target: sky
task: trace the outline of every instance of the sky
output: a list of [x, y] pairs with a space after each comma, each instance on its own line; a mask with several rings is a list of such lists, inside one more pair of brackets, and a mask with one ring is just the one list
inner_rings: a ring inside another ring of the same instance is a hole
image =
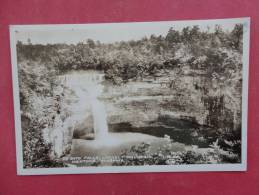
[[165, 36], [170, 28], [171, 27], [177, 30], [182, 30], [183, 27], [190, 26], [198, 25], [202, 31], [208, 30], [208, 26], [212, 32], [216, 24], [221, 24], [223, 30], [230, 31], [232, 30], [236, 23], [244, 23], [244, 20], [234, 19], [229, 19], [225, 20], [184, 21], [170, 22], [166, 21], [162, 22], [148, 22], [126, 23], [114, 23], [92, 24], [63, 25], [19, 25], [13, 26], [15, 31], [15, 35], [16, 41], [21, 41], [27, 44], [27, 40], [30, 39], [32, 44], [47, 44], [60, 43], [75, 44], [84, 41], [88, 39], [92, 39], [95, 41], [99, 41], [102, 43], [112, 43], [118, 41], [138, 40], [144, 37], [148, 37], [153, 34], [156, 35], [161, 35]]

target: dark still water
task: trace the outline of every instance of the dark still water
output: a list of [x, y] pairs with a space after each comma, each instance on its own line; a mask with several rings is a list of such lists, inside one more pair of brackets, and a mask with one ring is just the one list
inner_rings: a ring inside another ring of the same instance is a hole
[[172, 140], [189, 145], [197, 145], [200, 147], [208, 147], [211, 142], [215, 140], [215, 134], [217, 133], [210, 128], [205, 126], [200, 125], [196, 122], [190, 119], [185, 119], [173, 118], [169, 116], [161, 116], [155, 121], [147, 122], [146, 126], [138, 127], [133, 126], [130, 122], [126, 122], [114, 124], [109, 124], [109, 131], [114, 132], [134, 132], [146, 134], [151, 135], [158, 137], [162, 137], [169, 136]]

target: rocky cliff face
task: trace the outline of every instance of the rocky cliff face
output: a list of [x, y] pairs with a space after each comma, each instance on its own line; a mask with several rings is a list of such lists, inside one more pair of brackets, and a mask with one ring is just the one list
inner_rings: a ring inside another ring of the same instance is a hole
[[[155, 121], [161, 116], [166, 115], [175, 118], [191, 118], [201, 125], [206, 124], [206, 116], [208, 112], [202, 101], [202, 95], [199, 91], [194, 89], [193, 82], [195, 78], [187, 76], [174, 83], [172, 75], [168, 74], [157, 79], [153, 79], [140, 81], [133, 81], [121, 86], [107, 86], [106, 93], [104, 93], [103, 98], [106, 103], [106, 107], [108, 115], [108, 122], [111, 123], [129, 122], [135, 126], [140, 127], [148, 122]], [[179, 82], [182, 86], [177, 86]]]

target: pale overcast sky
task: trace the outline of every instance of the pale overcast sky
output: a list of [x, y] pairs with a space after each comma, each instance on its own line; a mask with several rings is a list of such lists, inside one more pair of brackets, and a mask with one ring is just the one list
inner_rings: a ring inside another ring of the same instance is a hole
[[158, 35], [166, 35], [170, 27], [172, 27], [177, 30], [181, 30], [183, 27], [190, 26], [198, 25], [203, 30], [207, 30], [208, 27], [213, 30], [216, 24], [221, 24], [222, 28], [229, 31], [233, 29], [234, 25], [238, 23], [244, 23], [244, 20], [234, 19], [230, 19], [226, 20], [218, 20], [196, 21], [191, 21], [163, 22], [149, 22], [127, 23], [109, 23], [97, 24], [75, 25], [24, 25], [14, 26], [16, 34], [16, 41], [21, 41], [26, 43], [29, 37], [33, 44], [38, 43], [42, 44], [53, 43], [66, 43], [68, 44], [81, 42], [88, 39], [98, 40], [103, 43], [112, 43], [118, 41], [138, 40], [144, 37], [148, 37], [153, 34]]

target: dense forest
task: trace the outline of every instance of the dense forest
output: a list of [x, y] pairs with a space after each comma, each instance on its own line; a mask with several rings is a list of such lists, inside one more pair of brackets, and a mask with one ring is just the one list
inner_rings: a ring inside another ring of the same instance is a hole
[[[152, 35], [139, 40], [123, 41], [105, 44], [89, 39], [76, 44], [32, 44], [29, 38], [27, 43], [17, 41], [17, 53], [19, 72], [20, 95], [23, 127], [24, 161], [26, 167], [36, 167], [43, 166], [48, 167], [65, 165], [51, 159], [51, 144], [44, 143], [41, 131], [43, 127], [51, 125], [58, 114], [65, 118], [68, 114], [62, 107], [62, 99], [65, 94], [55, 94], [55, 90], [60, 85], [54, 76], [73, 70], [103, 70], [105, 74], [105, 79], [115, 85], [123, 85], [130, 81], [141, 81], [145, 79], [155, 79], [161, 75], [171, 71], [175, 73], [166, 86], [182, 93], [190, 93], [190, 90], [181, 85], [180, 80], [185, 75], [202, 78], [198, 81], [193, 83], [193, 93], [202, 94], [202, 102], [208, 113], [204, 124], [215, 129], [217, 136], [217, 140], [212, 140], [221, 147], [238, 155], [236, 162], [240, 160], [241, 150], [241, 102], [242, 80], [243, 24], [238, 24], [229, 32], [222, 29], [220, 25], [215, 26], [215, 29], [201, 30], [199, 26], [185, 27], [180, 31], [170, 28], [166, 36], [160, 36]], [[32, 105], [32, 99], [37, 101]], [[49, 105], [47, 108], [40, 105]]]
[[[18, 41], [17, 46], [18, 60], [25, 59], [47, 64], [52, 68], [60, 72], [75, 69], [94, 69], [105, 70], [106, 78], [111, 80], [118, 85], [131, 79], [143, 78], [148, 75], [154, 75], [159, 70], [164, 69], [183, 68], [186, 64], [195, 69], [199, 68], [205, 70], [209, 77], [213, 73], [218, 74], [219, 77], [233, 67], [229, 66], [230, 63], [237, 64], [231, 61], [235, 57], [230, 55], [237, 55], [242, 52], [242, 45], [243, 25], [236, 25], [233, 31], [228, 33], [223, 31], [220, 26], [216, 27], [214, 32], [201, 32], [198, 26], [190, 27], [186, 27], [180, 32], [171, 28], [165, 37], [152, 35], [149, 38], [145, 37], [140, 40], [134, 40], [126, 42], [122, 41], [111, 44], [103, 44], [98, 41], [88, 40], [75, 45], [59, 44], [44, 45], [36, 44], [31, 44], [29, 39], [25, 44]], [[231, 54], [227, 53], [229, 50]]]

